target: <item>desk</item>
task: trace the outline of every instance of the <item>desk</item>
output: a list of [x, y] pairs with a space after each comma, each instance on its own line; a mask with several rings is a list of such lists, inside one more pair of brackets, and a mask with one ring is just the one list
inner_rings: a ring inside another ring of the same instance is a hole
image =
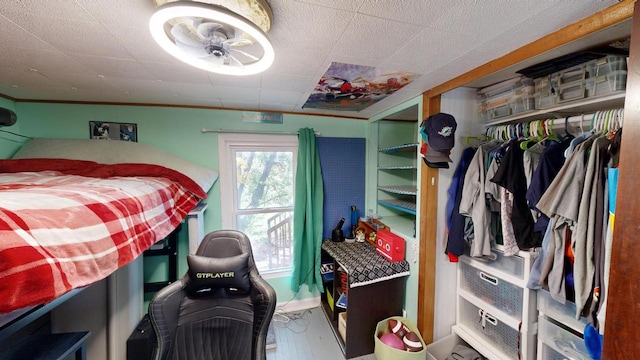
[[[373, 353], [374, 349], [374, 342], [373, 338], [377, 322], [392, 316], [401, 316], [405, 290], [404, 286], [405, 278], [410, 274], [408, 262], [404, 261], [392, 263], [377, 253], [374, 247], [368, 243], [357, 243], [335, 242], [326, 239], [321, 246], [323, 262], [333, 262], [333, 280], [323, 281], [325, 291], [321, 297], [324, 311], [331, 324], [340, 345], [347, 359]], [[346, 310], [330, 303], [336, 302], [343, 292], [339, 267], [345, 270], [348, 275], [347, 288], [347, 305]], [[339, 314], [346, 311], [346, 328], [344, 340], [339, 333]]]

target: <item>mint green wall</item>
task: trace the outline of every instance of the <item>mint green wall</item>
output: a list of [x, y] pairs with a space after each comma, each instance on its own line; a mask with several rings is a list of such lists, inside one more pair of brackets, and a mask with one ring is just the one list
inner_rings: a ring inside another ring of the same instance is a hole
[[[378, 176], [377, 171], [378, 148], [387, 146], [390, 144], [397, 144], [397, 136], [403, 134], [381, 133], [379, 131], [385, 131], [385, 126], [380, 126], [379, 121], [405, 109], [416, 106], [418, 116], [422, 115], [422, 95], [387, 110], [368, 120], [368, 138], [366, 176], [367, 178], [366, 209], [376, 209], [376, 196]], [[414, 237], [405, 237], [406, 242], [405, 247], [405, 257], [410, 266], [410, 274], [405, 283], [405, 291], [404, 308], [406, 311], [407, 317], [417, 324], [418, 307], [418, 282], [419, 266], [418, 259], [419, 239]], [[382, 137], [386, 137], [390, 138], [387, 143], [380, 146], [378, 139]], [[420, 222], [416, 220], [416, 234], [420, 234]], [[416, 179], [420, 179], [420, 165], [417, 170]], [[415, 131], [416, 135], [420, 121], [417, 121]], [[403, 125], [402, 130], [412, 133], [411, 129], [405, 129]], [[395, 227], [391, 226], [392, 232]], [[405, 140], [406, 137], [399, 137]], [[382, 220], [384, 223], [384, 215]]]
[[[23, 142], [24, 138], [3, 132], [0, 132], [0, 158], [5, 158], [9, 157], [20, 147], [22, 142]], [[16, 112], [15, 103], [11, 100], [5, 99], [7, 98], [0, 97], [0, 108], [4, 108], [9, 109]], [[13, 125], [9, 127], [0, 127], [0, 130], [4, 130], [17, 133], [20, 133], [20, 121]]]
[[[218, 146], [216, 133], [202, 133], [201, 128], [254, 130], [258, 131], [296, 131], [300, 128], [310, 127], [320, 132], [321, 136], [336, 137], [367, 137], [367, 121], [330, 117], [283, 114], [283, 124], [259, 124], [242, 122], [242, 111], [234, 111], [165, 107], [97, 105], [33, 103], [9, 103], [6, 107], [14, 106], [19, 119], [17, 124], [7, 129], [34, 137], [61, 138], [89, 138], [89, 121], [137, 123], [139, 142], [149, 144], [206, 167], [218, 169]], [[209, 192], [207, 201], [209, 206], [205, 213], [205, 233], [221, 228], [220, 189], [217, 182]], [[279, 301], [287, 301], [296, 295], [289, 289], [289, 278], [268, 279], [277, 291]], [[11, 156], [20, 145], [7, 146], [7, 141], [1, 140], [0, 151], [4, 158]], [[186, 254], [188, 250], [186, 230], [180, 234], [179, 254]], [[186, 256], [181, 256], [179, 262], [179, 274], [186, 272]], [[304, 286], [296, 298], [302, 299], [317, 295], [309, 293]], [[163, 274], [165, 270], [161, 266], [154, 272]], [[0, 97], [0, 106], [4, 105]]]

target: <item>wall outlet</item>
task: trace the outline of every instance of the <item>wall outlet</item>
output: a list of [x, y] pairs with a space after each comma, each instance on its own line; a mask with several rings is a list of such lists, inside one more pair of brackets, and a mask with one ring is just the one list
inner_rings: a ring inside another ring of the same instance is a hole
[[404, 309], [402, 309], [402, 317], [406, 318], [407, 316], [406, 310]]

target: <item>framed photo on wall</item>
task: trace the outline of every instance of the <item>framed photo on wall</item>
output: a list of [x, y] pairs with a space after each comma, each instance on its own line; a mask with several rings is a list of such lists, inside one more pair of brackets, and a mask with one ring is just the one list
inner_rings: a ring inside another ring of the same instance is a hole
[[109, 140], [117, 140], [137, 142], [138, 138], [137, 133], [137, 124], [133, 123], [106, 122], [96, 121], [89, 121], [90, 135], [90, 139]]

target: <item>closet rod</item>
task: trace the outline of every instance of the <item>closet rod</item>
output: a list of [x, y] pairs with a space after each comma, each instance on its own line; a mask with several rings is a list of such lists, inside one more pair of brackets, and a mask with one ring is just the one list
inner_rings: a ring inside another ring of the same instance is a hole
[[[280, 135], [297, 135], [300, 133], [297, 131], [269, 131], [247, 130], [242, 130], [224, 129], [218, 128], [220, 129], [210, 129], [204, 128], [200, 131], [203, 133], [207, 133], [211, 132], [216, 133], [234, 133], [257, 134]], [[317, 136], [321, 136], [320, 132], [316, 131], [313, 133]]]

